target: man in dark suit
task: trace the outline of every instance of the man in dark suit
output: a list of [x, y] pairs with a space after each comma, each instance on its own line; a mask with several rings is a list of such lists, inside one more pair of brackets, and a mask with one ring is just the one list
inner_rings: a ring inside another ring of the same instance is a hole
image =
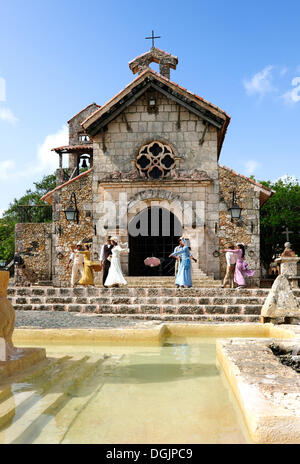
[[110, 262], [108, 259], [112, 254], [111, 249], [112, 251], [113, 246], [110, 235], [109, 237], [108, 235], [106, 242], [107, 243], [103, 245], [101, 249], [100, 260], [102, 264], [103, 268], [103, 272], [102, 281], [104, 288], [105, 286], [106, 288], [105, 283], [109, 270], [110, 266]]

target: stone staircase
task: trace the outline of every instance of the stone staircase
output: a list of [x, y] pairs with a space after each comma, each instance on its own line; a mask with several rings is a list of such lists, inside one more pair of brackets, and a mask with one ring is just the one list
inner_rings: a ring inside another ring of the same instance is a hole
[[[146, 287], [100, 288], [84, 287], [68, 288], [40, 287], [8, 287], [8, 297], [16, 310], [61, 311], [66, 311], [84, 313], [95, 313], [100, 316], [123, 317], [147, 320], [157, 320], [182, 321], [186, 320], [201, 321], [217, 321], [254, 322], [259, 321], [261, 308], [269, 292], [269, 289], [254, 288], [242, 289], [202, 288], [180, 289], [165, 287], [156, 287], [150, 284]], [[300, 302], [300, 289], [293, 292]]]
[[[161, 288], [174, 288], [175, 282], [175, 277], [155, 276], [147, 277], [149, 276], [141, 277], [129, 277], [125, 276], [128, 284], [127, 287], [131, 288], [138, 287], [146, 288], [150, 287]], [[207, 275], [203, 273], [199, 270], [200, 272], [195, 275], [193, 271], [193, 286], [199, 288], [205, 288], [209, 287], [213, 288], [217, 287], [221, 287], [223, 281], [219, 280], [214, 280], [214, 275]]]

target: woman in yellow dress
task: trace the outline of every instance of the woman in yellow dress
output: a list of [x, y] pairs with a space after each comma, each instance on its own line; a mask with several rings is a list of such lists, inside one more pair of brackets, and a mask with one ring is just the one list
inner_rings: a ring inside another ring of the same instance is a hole
[[89, 247], [86, 243], [84, 246], [84, 251], [79, 252], [84, 255], [84, 265], [82, 277], [78, 283], [81, 285], [94, 285], [94, 278], [93, 267], [94, 263], [90, 260], [90, 252]]

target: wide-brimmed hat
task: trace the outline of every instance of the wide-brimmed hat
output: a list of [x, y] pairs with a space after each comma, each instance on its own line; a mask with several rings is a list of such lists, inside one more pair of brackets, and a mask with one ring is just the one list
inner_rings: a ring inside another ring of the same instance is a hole
[[118, 237], [111, 237], [110, 239], [111, 241], [118, 242]]

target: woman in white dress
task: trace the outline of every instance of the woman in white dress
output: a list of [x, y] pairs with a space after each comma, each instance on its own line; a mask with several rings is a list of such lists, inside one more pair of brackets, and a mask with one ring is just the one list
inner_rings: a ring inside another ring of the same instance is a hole
[[112, 254], [111, 259], [111, 264], [109, 270], [108, 275], [105, 281], [105, 286], [113, 286], [126, 285], [127, 283], [123, 275], [121, 266], [120, 261], [120, 254], [123, 252], [129, 252], [129, 248], [122, 248], [118, 243], [118, 239], [115, 237], [111, 237], [111, 241], [114, 246], [111, 250]]

